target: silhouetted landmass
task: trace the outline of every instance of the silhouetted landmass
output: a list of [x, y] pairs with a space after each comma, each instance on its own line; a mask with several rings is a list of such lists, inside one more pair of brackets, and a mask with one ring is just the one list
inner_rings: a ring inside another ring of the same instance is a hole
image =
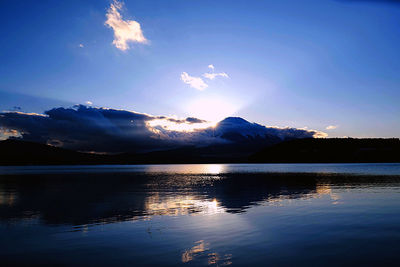
[[[352, 162], [400, 162], [400, 139], [362, 139], [342, 138], [320, 139], [307, 138], [282, 142], [278, 144], [265, 147], [265, 142], [256, 147], [255, 142], [235, 145], [231, 144], [202, 147], [187, 146], [178, 149], [134, 154], [130, 153], [110, 154], [105, 155], [79, 152], [42, 144], [23, 141], [13, 139], [0, 141], [0, 165], [32, 165], [107, 164], [158, 164], [181, 163], [244, 163], [248, 162], [261, 163], [293, 163]], [[256, 151], [264, 147], [261, 151]]]
[[94, 163], [97, 161], [101, 162], [104, 159], [99, 155], [94, 155], [87, 153], [83, 153], [38, 143], [29, 142], [9, 139], [10, 140], [0, 141], [0, 165], [43, 165], [50, 164], [48, 165], [59, 164], [78, 164], [79, 162], [86, 163]]
[[396, 138], [386, 139], [367, 139], [340, 138], [318, 139], [308, 138], [304, 139], [293, 140], [281, 143], [274, 146], [268, 147], [256, 153], [250, 157], [250, 162], [256, 162], [260, 163], [264, 162], [279, 163], [340, 163], [345, 162], [349, 163], [368, 162], [400, 162], [400, 140]]
[[48, 145], [12, 139], [0, 141], [0, 165], [74, 165], [97, 164], [140, 164], [161, 163], [165, 164], [172, 163], [191, 163], [242, 162], [247, 160], [248, 151], [243, 151], [239, 145], [235, 151], [231, 148], [223, 145], [209, 148], [183, 147], [178, 149], [134, 154], [130, 153], [112, 154], [98, 154], [78, 152]]

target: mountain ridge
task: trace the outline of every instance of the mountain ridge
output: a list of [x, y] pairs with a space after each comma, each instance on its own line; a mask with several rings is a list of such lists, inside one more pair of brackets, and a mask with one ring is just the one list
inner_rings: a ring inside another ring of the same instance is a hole
[[12, 139], [0, 141], [0, 165], [54, 165], [117, 164], [161, 164], [184, 163], [292, 163], [363, 162], [400, 162], [400, 140], [396, 138], [384, 139], [373, 139], [329, 138], [327, 139], [306, 139], [290, 140], [256, 150], [253, 154], [244, 153], [238, 148], [239, 152], [228, 150], [224, 147], [198, 147], [188, 146], [172, 150], [143, 153], [95, 154], [69, 150], [48, 145]]

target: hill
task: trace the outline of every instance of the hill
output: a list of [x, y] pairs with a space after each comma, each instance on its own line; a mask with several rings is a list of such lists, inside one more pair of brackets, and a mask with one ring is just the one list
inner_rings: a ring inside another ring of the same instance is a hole
[[235, 146], [231, 144], [217, 146], [201, 147], [189, 146], [171, 150], [142, 153], [99, 154], [85, 153], [42, 144], [13, 139], [0, 141], [0, 165], [74, 165], [97, 164], [156, 164], [179, 163], [303, 163], [325, 163], [330, 162], [334, 163], [347, 162], [400, 162], [400, 139], [362, 139], [342, 138], [320, 139], [307, 138], [291, 140], [268, 146], [249, 156], [249, 151], [256, 151], [255, 142], [248, 143], [250, 147], [246, 147], [242, 144]]
[[326, 163], [330, 162], [334, 163], [345, 162], [400, 162], [400, 140], [395, 138], [388, 139], [370, 138], [361, 139], [345, 138], [333, 138], [321, 139], [308, 138], [304, 139], [300, 139], [287, 141], [270, 147], [265, 148], [249, 157], [250, 162], [263, 163], [261, 162], [282, 163]]
[[0, 165], [52, 165], [59, 164], [57, 165], [70, 164], [92, 164], [97, 162], [101, 163], [104, 159], [104, 156], [100, 155], [95, 155], [87, 153], [83, 153], [38, 143], [10, 139], [8, 140], [0, 141]]

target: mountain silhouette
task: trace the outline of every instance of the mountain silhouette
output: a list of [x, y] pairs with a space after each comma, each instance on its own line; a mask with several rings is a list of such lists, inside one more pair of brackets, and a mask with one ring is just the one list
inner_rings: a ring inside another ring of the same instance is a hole
[[386, 139], [378, 138], [366, 138], [362, 139], [346, 138], [337, 138], [317, 139], [307, 138], [283, 142], [274, 146], [265, 148], [253, 155], [249, 158], [250, 162], [283, 162], [287, 163], [296, 162], [305, 162], [355, 162], [400, 162], [400, 139], [396, 138], [390, 138]]
[[271, 144], [281, 142], [282, 138], [274, 134], [266, 127], [256, 123], [251, 123], [242, 118], [238, 117], [228, 117], [218, 123], [214, 130], [216, 135], [224, 139], [228, 140], [232, 142], [240, 143], [245, 142], [260, 142], [264, 144]]
[[332, 162], [400, 162], [400, 139], [354, 139], [344, 138], [322, 139], [303, 139], [291, 140], [265, 146], [269, 142], [258, 143], [256, 139], [249, 139], [242, 142], [233, 142], [228, 144], [207, 146], [203, 147], [188, 146], [170, 150], [141, 153], [95, 154], [69, 150], [48, 145], [12, 139], [0, 142], [0, 165], [52, 165], [75, 164], [143, 164], [192, 163], [244, 163], [248, 162], [257, 163]]

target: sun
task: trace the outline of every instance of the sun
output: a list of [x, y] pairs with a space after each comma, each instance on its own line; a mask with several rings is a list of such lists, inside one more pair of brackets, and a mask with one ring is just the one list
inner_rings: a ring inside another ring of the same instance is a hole
[[197, 118], [206, 120], [215, 123], [227, 117], [231, 116], [238, 111], [239, 105], [221, 97], [213, 96], [208, 97], [204, 97], [193, 100], [188, 102], [187, 108], [186, 112], [192, 116]]

